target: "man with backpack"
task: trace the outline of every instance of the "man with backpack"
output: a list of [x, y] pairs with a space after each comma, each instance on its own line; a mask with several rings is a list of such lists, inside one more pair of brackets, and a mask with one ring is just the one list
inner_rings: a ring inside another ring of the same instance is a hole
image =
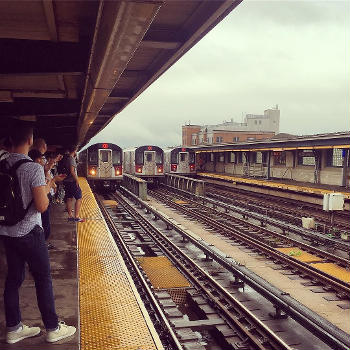
[[0, 162], [0, 237], [4, 244], [8, 270], [5, 284], [4, 297], [5, 314], [7, 330], [6, 337], [6, 342], [12, 344], [29, 337], [37, 336], [40, 332], [40, 327], [29, 327], [22, 323], [19, 302], [19, 289], [24, 279], [26, 261], [34, 278], [38, 305], [46, 331], [46, 341], [55, 342], [73, 335], [76, 331], [75, 327], [66, 325], [58, 320], [56, 313], [52, 285], [48, 252], [44, 237], [40, 213], [44, 212], [49, 204], [47, 194], [50, 188], [50, 183], [46, 184], [43, 167], [39, 164], [33, 162], [28, 156], [28, 152], [33, 142], [33, 128], [25, 124], [19, 124], [10, 133], [10, 139], [13, 147], [12, 152], [6, 159]]

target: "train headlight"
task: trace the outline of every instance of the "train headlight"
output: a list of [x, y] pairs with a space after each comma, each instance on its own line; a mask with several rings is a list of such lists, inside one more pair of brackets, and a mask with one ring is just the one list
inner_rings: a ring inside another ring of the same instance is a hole
[[190, 171], [195, 171], [195, 165], [194, 164], [190, 164]]
[[164, 166], [160, 165], [156, 168], [158, 168], [158, 173], [162, 173], [163, 171], [163, 167]]
[[89, 173], [89, 175], [94, 176], [96, 175], [96, 169], [94, 168], [90, 168]]
[[177, 164], [171, 164], [171, 171], [176, 172], [177, 170]]
[[116, 166], [114, 167], [115, 171], [115, 176], [119, 176], [122, 175], [122, 167], [120, 166]]
[[135, 169], [136, 167], [135, 171], [136, 169], [136, 173], [142, 173], [142, 166], [136, 166]]

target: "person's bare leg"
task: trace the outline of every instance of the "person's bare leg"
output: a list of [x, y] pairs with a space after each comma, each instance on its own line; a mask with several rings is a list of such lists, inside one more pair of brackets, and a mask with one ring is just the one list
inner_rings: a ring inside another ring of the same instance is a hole
[[82, 201], [81, 197], [80, 199], [76, 200], [75, 205], [75, 218], [79, 218], [79, 214], [82, 202]]
[[66, 202], [67, 210], [69, 218], [72, 218], [73, 216], [72, 209], [73, 211], [72, 206], [73, 198], [67, 198]]

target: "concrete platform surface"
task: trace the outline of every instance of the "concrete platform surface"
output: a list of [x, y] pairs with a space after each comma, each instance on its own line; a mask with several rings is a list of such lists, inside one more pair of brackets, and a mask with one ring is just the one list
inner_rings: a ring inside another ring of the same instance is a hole
[[77, 266], [76, 237], [76, 223], [67, 223], [67, 213], [64, 212], [64, 205], [52, 205], [50, 210], [51, 214], [51, 236], [48, 241], [56, 248], [49, 251], [56, 307], [56, 311], [60, 320], [64, 321], [69, 325], [73, 325], [77, 327], [77, 332], [74, 336], [52, 344], [45, 342], [45, 331], [37, 305], [34, 283], [33, 279], [27, 268], [25, 280], [20, 290], [20, 301], [22, 316], [22, 322], [30, 326], [38, 326], [43, 330], [37, 337], [29, 338], [11, 345], [5, 343], [5, 322], [3, 298], [2, 297], [7, 268], [3, 246], [0, 243], [0, 350], [48, 350], [52, 349], [59, 350], [79, 350], [78, 293]]

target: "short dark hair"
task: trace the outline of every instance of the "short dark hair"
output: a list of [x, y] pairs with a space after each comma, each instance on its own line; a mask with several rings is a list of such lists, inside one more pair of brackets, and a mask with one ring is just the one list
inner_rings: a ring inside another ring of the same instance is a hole
[[29, 151], [28, 155], [34, 162], [37, 159], [42, 157], [43, 156], [41, 152], [36, 149], [33, 149]]
[[0, 145], [6, 149], [8, 149], [12, 147], [12, 143], [9, 137], [10, 136], [7, 136], [2, 139], [1, 140]]
[[22, 145], [32, 136], [33, 136], [33, 129], [32, 125], [30, 125], [24, 122], [20, 123], [15, 123], [11, 128], [9, 132], [9, 142], [15, 147]]
[[45, 144], [46, 146], [46, 141], [42, 138], [38, 138], [34, 139], [34, 141], [32, 147], [34, 149], [38, 149], [44, 146]]

